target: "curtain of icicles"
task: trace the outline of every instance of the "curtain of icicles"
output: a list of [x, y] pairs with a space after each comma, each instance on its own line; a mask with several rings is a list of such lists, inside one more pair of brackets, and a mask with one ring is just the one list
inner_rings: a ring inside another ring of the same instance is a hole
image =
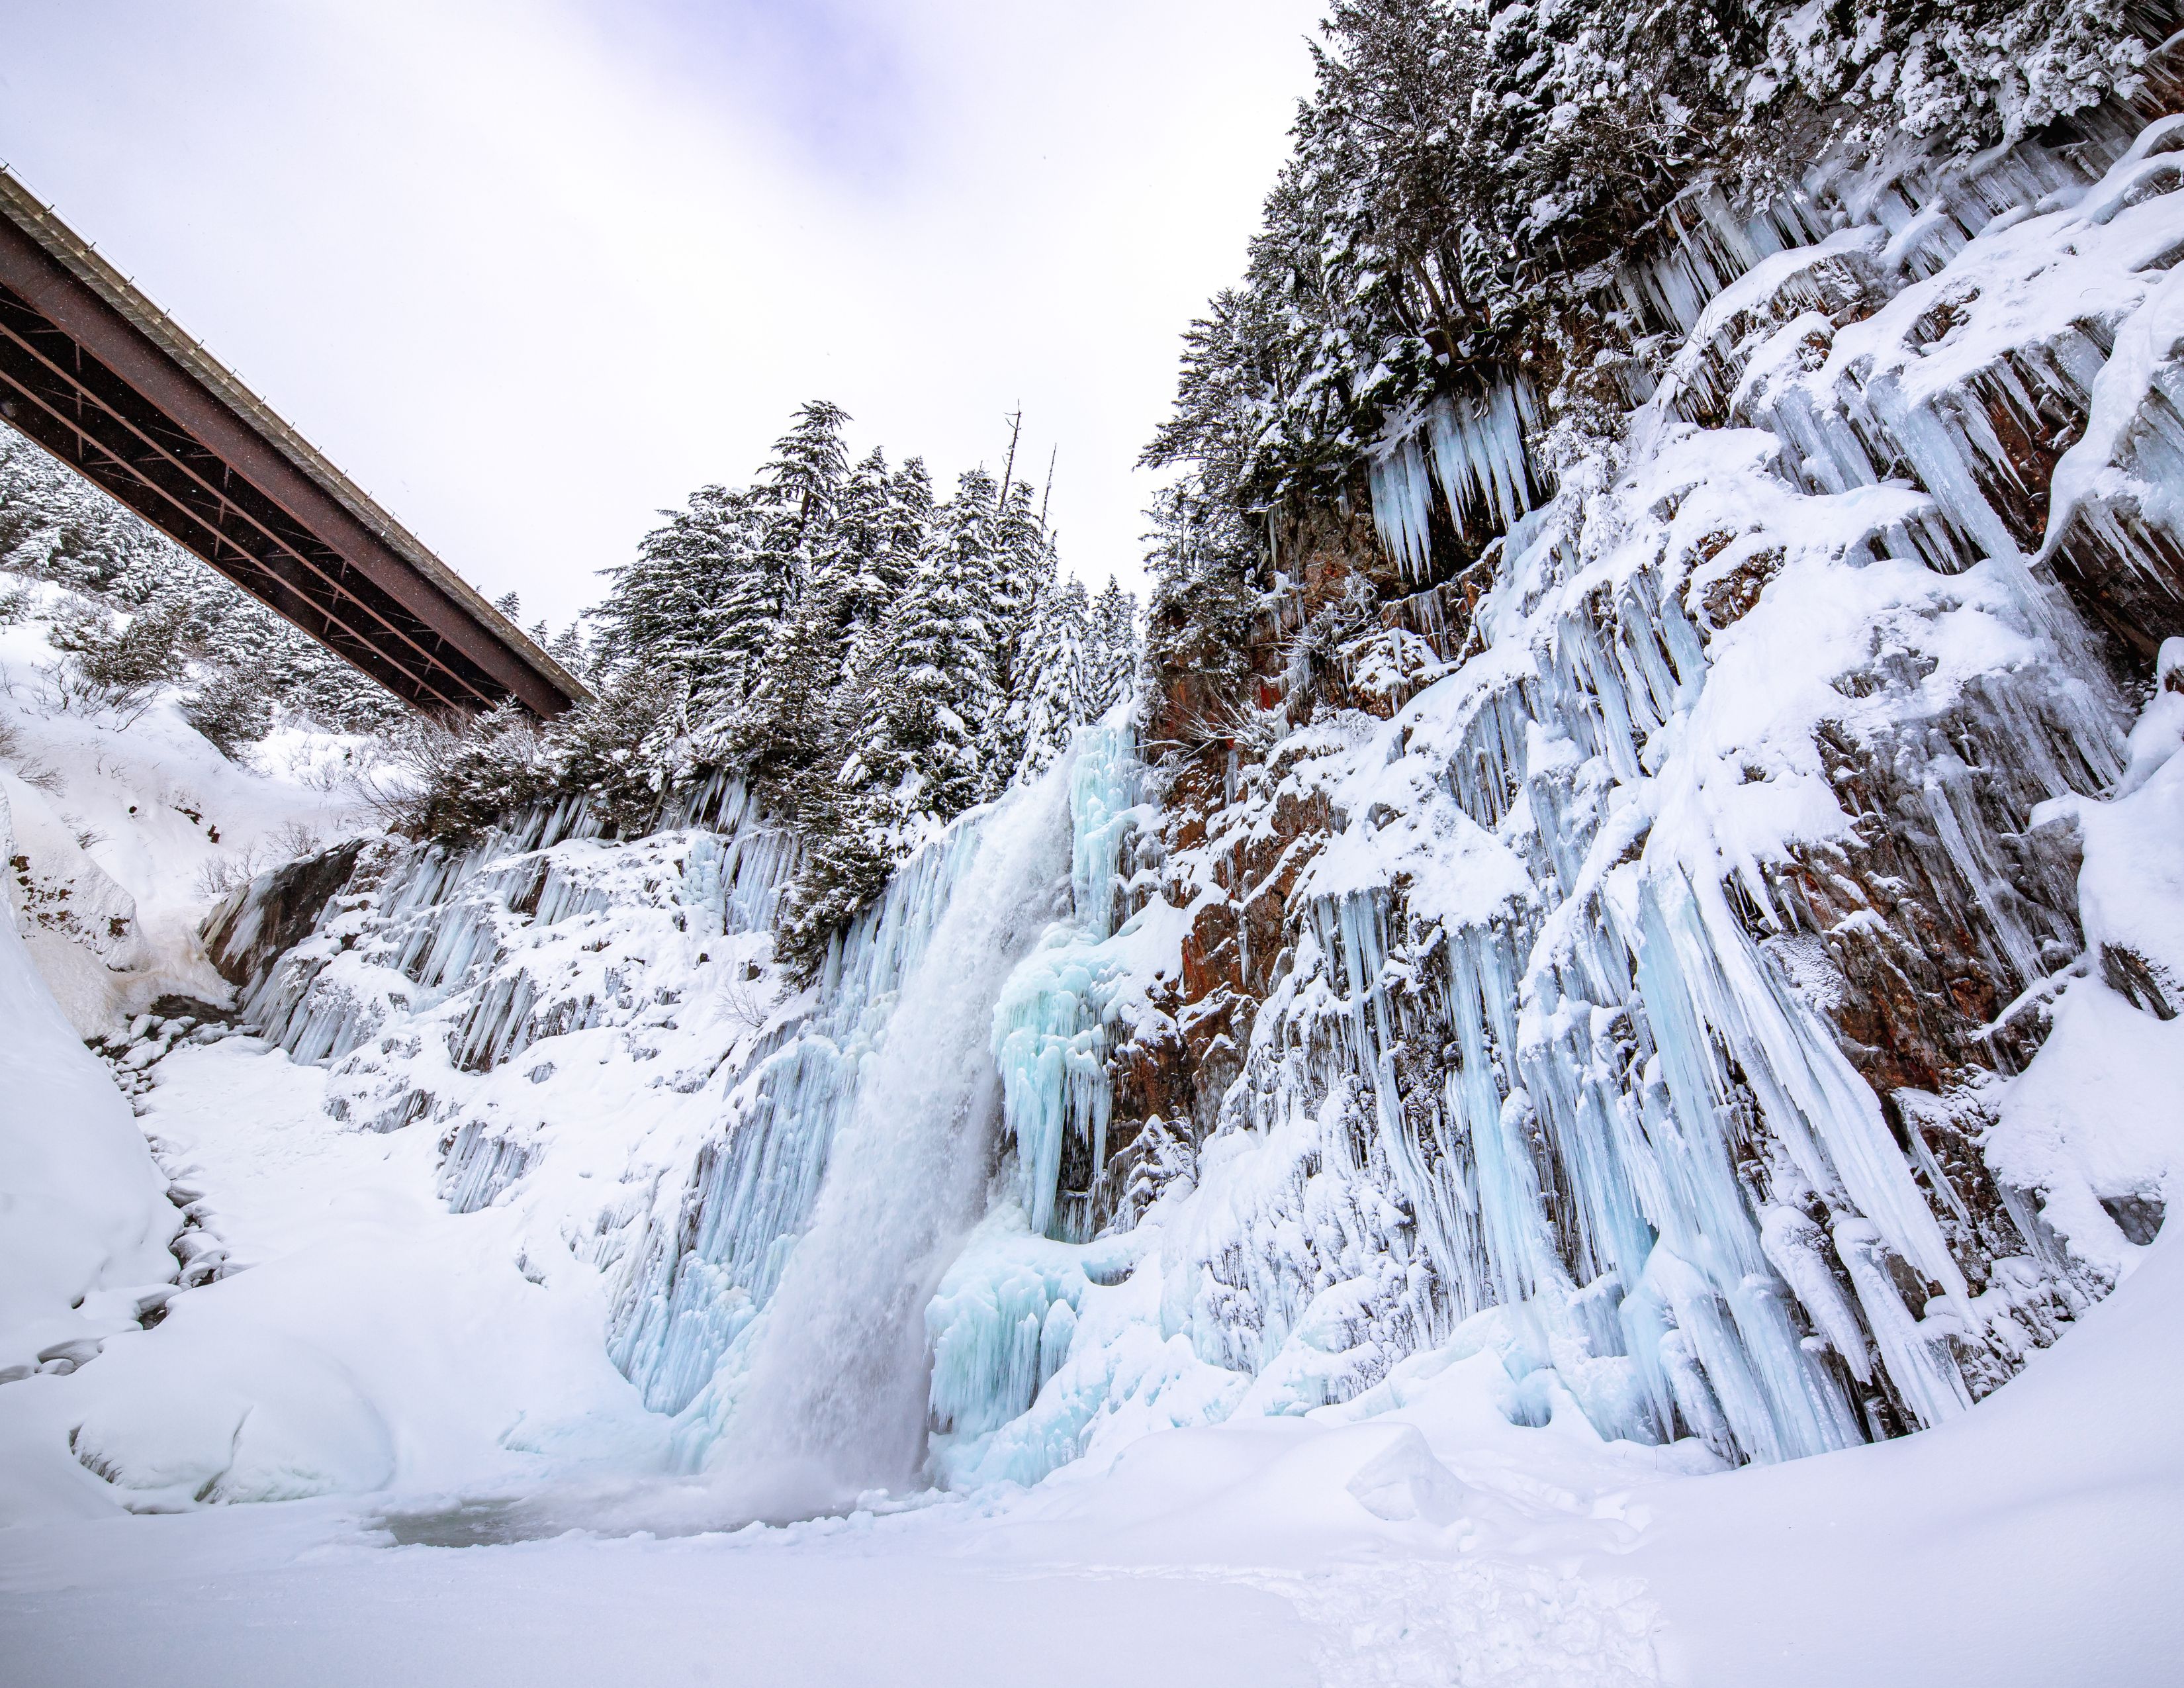
[[1519, 377], [1494, 383], [1483, 393], [1437, 398], [1368, 457], [1371, 498], [1378, 534], [1409, 576], [1422, 579], [1429, 571], [1429, 530], [1435, 486], [1446, 499], [1460, 532], [1499, 531], [1535, 506], [1548, 487], [1526, 448], [1525, 437], [1539, 422], [1530, 384]]
[[[538, 936], [638, 898], [667, 898], [683, 918], [727, 933], [767, 929], [801, 861], [794, 837], [766, 821], [741, 783], [716, 779], [692, 794], [668, 817], [676, 828], [621, 844], [563, 849], [599, 838], [600, 828], [581, 797], [541, 809], [465, 850], [427, 844], [405, 851], [365, 890], [335, 902], [315, 933], [268, 973], [243, 1008], [247, 1022], [300, 1061], [341, 1062], [397, 1017], [415, 1018], [463, 998], [449, 1048], [458, 1067], [482, 1072], [513, 1058], [540, 1039], [600, 1023], [616, 1012], [615, 1001], [595, 989], [570, 991], [531, 962]], [[386, 1129], [410, 1117], [415, 1098], [403, 1097], [393, 1117], [359, 1122]]]
[[[1399, 1353], [1367, 1353], [1378, 1330], [1411, 1347], [1457, 1341], [1495, 1348], [1513, 1381], [1513, 1412], [1536, 1418], [1570, 1398], [1603, 1434], [1648, 1440], [1691, 1433], [1730, 1460], [1790, 1458], [1944, 1420], [2008, 1373], [2101, 1287], [2064, 1256], [2025, 1191], [1992, 1189], [2005, 1212], [1972, 1221], [1981, 1173], [1943, 1170], [1915, 1123], [1894, 1130], [1826, 1020], [1762, 953], [1755, 933], [1819, 933], [1772, 882], [1722, 879], [1646, 850], [1641, 791], [1660, 787], [1709, 671], [1703, 633], [1656, 561], [1517, 629], [1489, 661], [1518, 672], [1479, 686], [1440, 734], [1446, 798], [1524, 860], [1533, 888], [1489, 920], [1424, 917], [1396, 886], [1317, 899], [1296, 911], [1295, 970], [1262, 1014], [1240, 1100], [1271, 1157], [1286, 1132], [1313, 1141], [1293, 1184], [1268, 1180], [1206, 1250], [1171, 1264], [1205, 1276], [1184, 1324], [1202, 1359], [1264, 1377], [1287, 1363], [1315, 1296], [1351, 1273], [1353, 1353], [1275, 1398], [1300, 1411], [1368, 1385]], [[2120, 215], [2175, 187], [2173, 119], [2064, 159], [2030, 147], [1971, 171], [1908, 169], [1835, 184], [1825, 214], [1797, 198], [1745, 222], [1705, 194], [1674, 208], [1662, 248], [1614, 282], [1633, 313], [1690, 341], [1650, 399], [1659, 425], [1763, 428], [1774, 436], [1763, 484], [1819, 499], [1916, 476], [1919, 496], [1853, 546], [1856, 555], [2010, 582], [2004, 622], [2042, 653], [1965, 687], [1942, 718], [1909, 713], [1876, 751], [1891, 782], [1890, 839], [2008, 1001], [2072, 947], [2073, 866], [2019, 849], [2040, 799], [2101, 791], [2118, 773], [2122, 716], [2066, 605], [2025, 565], [2064, 549], [2069, 518], [2150, 579], [2155, 547], [2101, 504], [2045, 516], [2001, 432], [2043, 438], [2132, 374], [2130, 333], [2014, 306], [2018, 257], [1992, 243], [1972, 255], [2014, 342], [1944, 381], [1931, 343], [1980, 305], [1975, 287], [1936, 326], [1881, 307], [2040, 204], [2080, 220], [2021, 260], [2050, 298], [2076, 301], [2174, 253], [2184, 214]], [[1510, 530], [1500, 577], [1526, 571], [1531, 603], [1571, 574], [1525, 461], [1529, 395], [1518, 385], [1429, 407], [1369, 460], [1376, 526], [1408, 575], [1423, 577], [1435, 493], [1468, 534]], [[2101, 449], [2125, 451], [2143, 517], [2184, 458], [2173, 373], [2153, 373]], [[1367, 1271], [1368, 1256], [1425, 1261], [1430, 1270]], [[1784, 549], [1822, 542], [1792, 525], [1768, 536]], [[2064, 467], [2057, 493], [2098, 483]]]

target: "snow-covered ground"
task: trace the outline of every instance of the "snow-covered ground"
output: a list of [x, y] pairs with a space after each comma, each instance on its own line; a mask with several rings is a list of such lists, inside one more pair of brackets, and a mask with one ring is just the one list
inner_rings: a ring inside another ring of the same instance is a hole
[[[184, 1665], [225, 1683], [590, 1682], [608, 1675], [720, 1682], [1716, 1684], [2168, 1682], [2184, 1635], [2184, 1607], [2170, 1597], [2184, 1529], [2184, 1447], [2172, 1412], [2184, 1375], [2184, 1245], [2169, 1237], [2060, 1345], [1973, 1412], [1919, 1437], [1767, 1468], [1691, 1476], [1690, 1453], [1599, 1442], [1573, 1413], [1533, 1430], [1503, 1417], [1492, 1355], [1407, 1367], [1374, 1403], [1145, 1436], [1102, 1471], [1075, 1468], [1038, 1489], [902, 1503], [785, 1527], [738, 1526], [727, 1494], [658, 1472], [663, 1426], [603, 1358], [595, 1290], [527, 1279], [508, 1209], [448, 1214], [410, 1136], [343, 1133], [318, 1108], [319, 1074], [240, 1039], [171, 1057], [146, 1123], [198, 1164], [242, 1273], [183, 1296], [159, 1329], [120, 1340], [74, 1377], [33, 1378], [0, 1391], [0, 1494], [37, 1525], [0, 1531], [0, 1655], [25, 1686], [151, 1680]], [[90, 1434], [134, 1414], [133, 1449], [164, 1446], [181, 1486], [224, 1469], [237, 1498], [279, 1493], [284, 1450], [348, 1446], [356, 1467], [334, 1474], [376, 1494], [127, 1517], [74, 1461], [30, 1462], [36, 1419], [57, 1413]]]
[[[125, 1039], [131, 1020], [168, 995], [225, 1008], [232, 993], [206, 960], [197, 929], [220, 884], [362, 822], [348, 774], [362, 752], [357, 742], [292, 727], [265, 741], [248, 767], [227, 760], [182, 719], [172, 687], [126, 716], [93, 708], [58, 682], [59, 660], [40, 618], [64, 597], [55, 587], [31, 585], [28, 617], [0, 627], [0, 855], [7, 860], [5, 960], [0, 969], [8, 1069], [0, 1113], [0, 1379], [53, 1360], [65, 1368], [86, 1359], [106, 1338], [157, 1313], [174, 1293], [178, 1262], [168, 1249], [183, 1219], [127, 1102], [81, 1039]], [[20, 1489], [0, 1510], [30, 1504]]]

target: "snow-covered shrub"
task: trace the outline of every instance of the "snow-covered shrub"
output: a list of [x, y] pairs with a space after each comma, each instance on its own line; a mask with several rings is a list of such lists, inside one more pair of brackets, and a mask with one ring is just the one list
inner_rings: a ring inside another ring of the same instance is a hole
[[373, 787], [382, 814], [393, 829], [412, 837], [463, 845], [542, 803], [581, 802], [595, 829], [609, 836], [636, 837], [660, 824], [664, 806], [677, 791], [687, 788], [694, 771], [687, 749], [687, 699], [680, 677], [668, 670], [628, 666], [609, 674], [595, 694], [551, 721], [541, 722], [512, 703], [468, 719], [415, 718], [383, 737], [384, 776]]
[[688, 698], [680, 677], [666, 669], [630, 665], [601, 677], [594, 695], [544, 727], [539, 738], [557, 796], [583, 799], [594, 819], [612, 835], [632, 836], [655, 826], [669, 793], [688, 783], [694, 771], [688, 744]]
[[818, 832], [800, 872], [785, 898], [776, 930], [776, 953], [794, 979], [808, 982], [823, 964], [830, 939], [861, 909], [870, 904], [886, 886], [896, 864], [861, 830], [839, 824]]
[[537, 723], [521, 706], [509, 703], [471, 720], [412, 719], [387, 735], [384, 743], [389, 777], [376, 794], [382, 816], [392, 829], [414, 837], [440, 838], [458, 845], [482, 837], [504, 818], [524, 811], [548, 798], [552, 789]]
[[254, 676], [231, 669], [214, 669], [182, 702], [182, 713], [189, 723], [231, 760], [238, 760], [248, 746], [263, 740], [274, 727], [275, 709], [273, 698], [262, 682]]
[[117, 616], [98, 604], [78, 600], [64, 604], [47, 632], [49, 642], [64, 655], [53, 677], [64, 706], [111, 713], [129, 721], [142, 715], [161, 688], [180, 682], [188, 672], [194, 616], [188, 604], [171, 599]]

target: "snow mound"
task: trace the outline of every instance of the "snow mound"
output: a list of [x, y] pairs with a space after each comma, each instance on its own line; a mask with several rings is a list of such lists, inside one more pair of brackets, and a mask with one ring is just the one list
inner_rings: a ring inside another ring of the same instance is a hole
[[[101, 1341], [159, 1304], [177, 1267], [167, 1246], [181, 1223], [129, 1107], [99, 1062], [83, 1048], [13, 927], [0, 932], [0, 1020], [8, 1029], [0, 1045], [0, 1379], [13, 1380], [44, 1364], [73, 1366], [96, 1352]], [[0, 793], [0, 844], [16, 855], [7, 796]]]

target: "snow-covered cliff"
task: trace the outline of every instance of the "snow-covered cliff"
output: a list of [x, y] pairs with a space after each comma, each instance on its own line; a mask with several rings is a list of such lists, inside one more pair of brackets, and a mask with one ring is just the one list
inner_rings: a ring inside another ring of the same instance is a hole
[[[1134, 1026], [1111, 1062], [1125, 1100], [1096, 1122], [1120, 1159], [1088, 1195], [1112, 1235], [1084, 1249], [997, 1239], [989, 1290], [968, 1253], [937, 1302], [1027, 1333], [1067, 1306], [1065, 1354], [1043, 1334], [1031, 1411], [983, 1433], [968, 1474], [1023, 1479], [1162, 1423], [1385, 1407], [1422, 1369], [1490, 1351], [1501, 1410], [1524, 1424], [1576, 1415], [1603, 1438], [1696, 1441], [1722, 1461], [1776, 1461], [1936, 1425], [1991, 1393], [2134, 1267], [2160, 1223], [2183, 1133], [2176, 1027], [2184, 967], [2164, 912], [2178, 865], [2172, 762], [2184, 643], [2156, 644], [2184, 616], [2169, 506], [2176, 429], [2166, 267], [2184, 239], [2170, 119], [2109, 144], [1841, 180], [1748, 225], [1701, 203], [1686, 247], [1635, 278], [1685, 331], [1617, 454], [1564, 460], [1556, 495], [1516, 518], [1518, 435], [1427, 417], [1390, 440], [1373, 483], [1382, 553], [1351, 540], [1290, 554], [1289, 628], [1367, 590], [1379, 614], [1321, 682], [1269, 637], [1261, 710], [1171, 776], [1156, 897], [1139, 921], [1170, 939], [1138, 989], [1165, 1011]], [[1434, 486], [1496, 538], [1453, 588], [1390, 593], [1388, 575], [1420, 565]], [[1128, 1188], [1162, 1195], [1140, 1218]]]

